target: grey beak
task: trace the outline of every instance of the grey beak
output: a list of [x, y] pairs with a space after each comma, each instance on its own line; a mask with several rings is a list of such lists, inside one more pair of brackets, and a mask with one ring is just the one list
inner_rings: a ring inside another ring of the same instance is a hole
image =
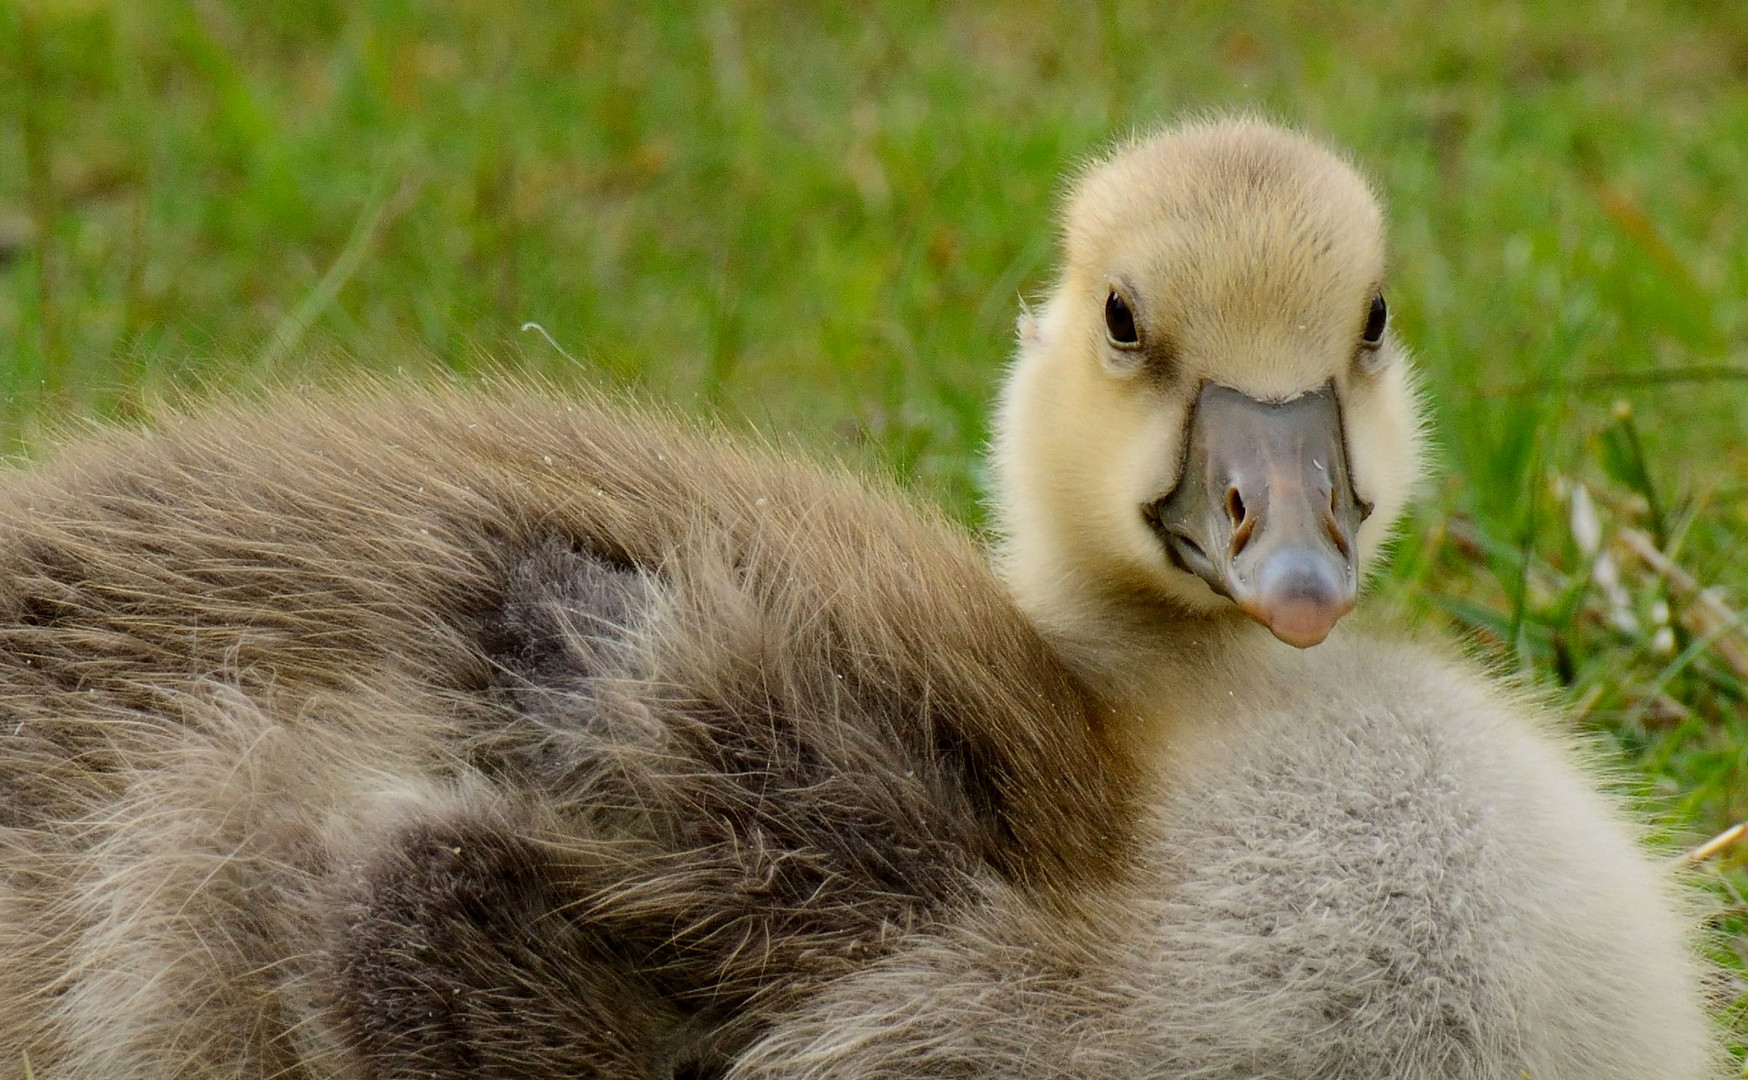
[[1194, 573], [1285, 642], [1303, 648], [1319, 643], [1354, 605], [1357, 594], [1356, 532], [1369, 511], [1352, 491], [1338, 405], [1332, 385], [1284, 403], [1261, 402], [1226, 387], [1208, 384], [1199, 392], [1190, 420], [1183, 471], [1172, 493], [1143, 509], [1179, 567]]

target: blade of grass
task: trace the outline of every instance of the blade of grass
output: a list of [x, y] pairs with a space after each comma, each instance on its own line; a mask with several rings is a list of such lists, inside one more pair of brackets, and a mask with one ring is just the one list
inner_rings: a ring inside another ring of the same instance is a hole
[[256, 367], [263, 373], [269, 373], [298, 346], [310, 328], [333, 302], [367, 258], [383, 228], [410, 205], [417, 193], [418, 185], [410, 169], [403, 172], [393, 191], [376, 199], [358, 219], [347, 242], [323, 276], [295, 308], [282, 319], [255, 360]]
[[1686, 365], [1643, 371], [1609, 372], [1555, 380], [1542, 380], [1481, 389], [1477, 394], [1484, 398], [1526, 396], [1556, 392], [1597, 392], [1631, 388], [1653, 388], [1682, 384], [1736, 381], [1748, 381], [1748, 366], [1716, 364], [1712, 365]]
[[43, 397], [52, 401], [60, 396], [64, 373], [65, 357], [61, 331], [56, 269], [58, 256], [55, 231], [57, 208], [46, 116], [49, 90], [42, 37], [41, 14], [36, 5], [24, 3], [18, 10], [18, 39], [21, 104], [20, 113], [21, 138], [35, 253], [39, 388]]
[[1743, 614], [1736, 614], [1731, 621], [1714, 626], [1706, 633], [1696, 638], [1660, 671], [1653, 683], [1639, 696], [1639, 700], [1627, 714], [1627, 720], [1632, 723], [1641, 723], [1649, 704], [1666, 691], [1667, 687], [1684, 671], [1709, 650], [1714, 648], [1717, 641], [1738, 630], [1743, 624]]
[[1661, 499], [1651, 475], [1644, 447], [1633, 412], [1629, 404], [1623, 401], [1615, 404], [1616, 427], [1625, 450], [1626, 468], [1623, 477], [1646, 500], [1653, 538], [1659, 548], [1667, 547], [1670, 537]]

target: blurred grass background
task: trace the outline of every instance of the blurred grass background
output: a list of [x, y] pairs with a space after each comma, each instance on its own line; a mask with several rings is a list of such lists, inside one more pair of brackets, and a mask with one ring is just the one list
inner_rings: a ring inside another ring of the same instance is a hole
[[[1395, 238], [1388, 292], [1396, 329], [1419, 353], [1435, 414], [1442, 467], [1372, 603], [1452, 627], [1498, 663], [1556, 694], [1617, 749], [1631, 779], [1688, 843], [1748, 817], [1748, 445], [1748, 6], [1685, 0], [1555, 0], [1527, 6], [1416, 0], [1390, 4], [1073, 2], [931, 3], [503, 3], [496, 0], [0, 0], [0, 449], [28, 456], [46, 426], [76, 415], [137, 418], [164, 395], [305, 380], [354, 368], [464, 374], [504, 363], [559, 379], [633, 385], [688, 409], [713, 410], [845, 455], [874, 457], [975, 525], [986, 417], [1019, 302], [1047, 286], [1059, 176], [1118, 135], [1199, 108], [1252, 105], [1349, 146], [1389, 198]], [[1743, 951], [1744, 853], [1730, 848], [1709, 864], [1726, 956]]]

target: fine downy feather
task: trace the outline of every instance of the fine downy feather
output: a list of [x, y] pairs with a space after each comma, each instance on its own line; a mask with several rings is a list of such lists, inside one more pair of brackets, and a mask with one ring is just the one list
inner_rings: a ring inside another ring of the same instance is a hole
[[1246, 623], [1189, 619], [1123, 645], [1152, 655], [1148, 751], [1084, 688], [1017, 617], [965, 538], [853, 483], [602, 409], [508, 392], [489, 399], [369, 396], [182, 420], [158, 435], [105, 435], [8, 484], [4, 533], [4, 725], [0, 727], [0, 1075], [85, 1078], [231, 1077], [953, 1078], [1455, 1080], [1691, 1080], [1708, 1074], [1710, 1046], [1676, 904], [1615, 810], [1528, 706], [1437, 654], [1339, 630], [1319, 649], [1298, 654]]
[[1698, 922], [1679, 898], [1676, 880], [1638, 849], [1632, 822], [1600, 794], [1581, 754], [1532, 705], [1437, 651], [1340, 629], [1318, 649], [1296, 654], [1251, 626], [1192, 626], [1163, 643], [1160, 665], [1173, 688], [1158, 799], [1147, 811], [1137, 873], [1063, 919], [996, 881], [981, 882], [982, 898], [814, 997], [742, 1055], [735, 1080], [801, 1080], [1022, 1077], [1091, 1080], [1720, 1080], [1724, 1062], [1703, 1008], [1701, 967], [1686, 945]]
[[685, 432], [651, 417], [509, 390], [486, 396], [364, 394], [172, 421], [156, 434], [105, 434], [3, 484], [0, 504], [0, 1072], [64, 1078], [335, 1076], [712, 1076], [785, 1005], [966, 901], [975, 881], [1005, 880], [1046, 906], [1117, 875], [1127, 859], [1131, 773], [1105, 740], [1103, 711], [1012, 608], [966, 536], [860, 482]]

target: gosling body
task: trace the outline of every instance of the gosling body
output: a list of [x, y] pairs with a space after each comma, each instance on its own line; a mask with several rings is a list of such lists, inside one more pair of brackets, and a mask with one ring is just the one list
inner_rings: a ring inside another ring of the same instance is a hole
[[1021, 605], [1089, 682], [1112, 697], [1157, 766], [1158, 794], [1140, 892], [1107, 984], [1148, 1049], [1116, 1057], [1155, 1062], [1150, 1077], [1700, 1078], [1721, 1068], [1693, 939], [1698, 926], [1661, 859], [1642, 848], [1636, 815], [1610, 796], [1560, 718], [1470, 664], [1395, 630], [1350, 631], [1336, 625], [1410, 495], [1424, 454], [1411, 358], [1389, 330], [1383, 212], [1354, 168], [1312, 140], [1251, 117], [1187, 123], [1122, 147], [1078, 177], [1064, 215], [1062, 274], [1039, 314], [1022, 322], [1019, 352], [1004, 389], [993, 454], [1003, 571]]
[[980, 1076], [1246, 1080], [1277, 1077], [1403, 1080], [1718, 1078], [1726, 1074], [1703, 1003], [1701, 971], [1688, 946], [1695, 922], [1667, 872], [1639, 848], [1634, 818], [1596, 790], [1596, 775], [1553, 717], [1438, 651], [1337, 629], [1324, 644], [1300, 654], [1246, 623], [1183, 632], [1163, 690], [1183, 721], [1168, 723], [1137, 874], [1062, 920], [998, 884], [951, 926], [935, 927], [866, 970], [836, 983], [747, 1052], [737, 1076], [769, 1078]]
[[656, 418], [510, 391], [477, 396], [360, 394], [172, 422], [153, 434], [107, 433], [3, 484], [0, 507], [0, 1075], [113, 1080], [178, 1077], [657, 1077], [718, 1075], [779, 1013], [967, 902], [987, 874], [1044, 900], [1120, 875], [1133, 841], [1124, 762], [1101, 737], [1102, 709], [1013, 608], [965, 535], [846, 478], [680, 431]]

